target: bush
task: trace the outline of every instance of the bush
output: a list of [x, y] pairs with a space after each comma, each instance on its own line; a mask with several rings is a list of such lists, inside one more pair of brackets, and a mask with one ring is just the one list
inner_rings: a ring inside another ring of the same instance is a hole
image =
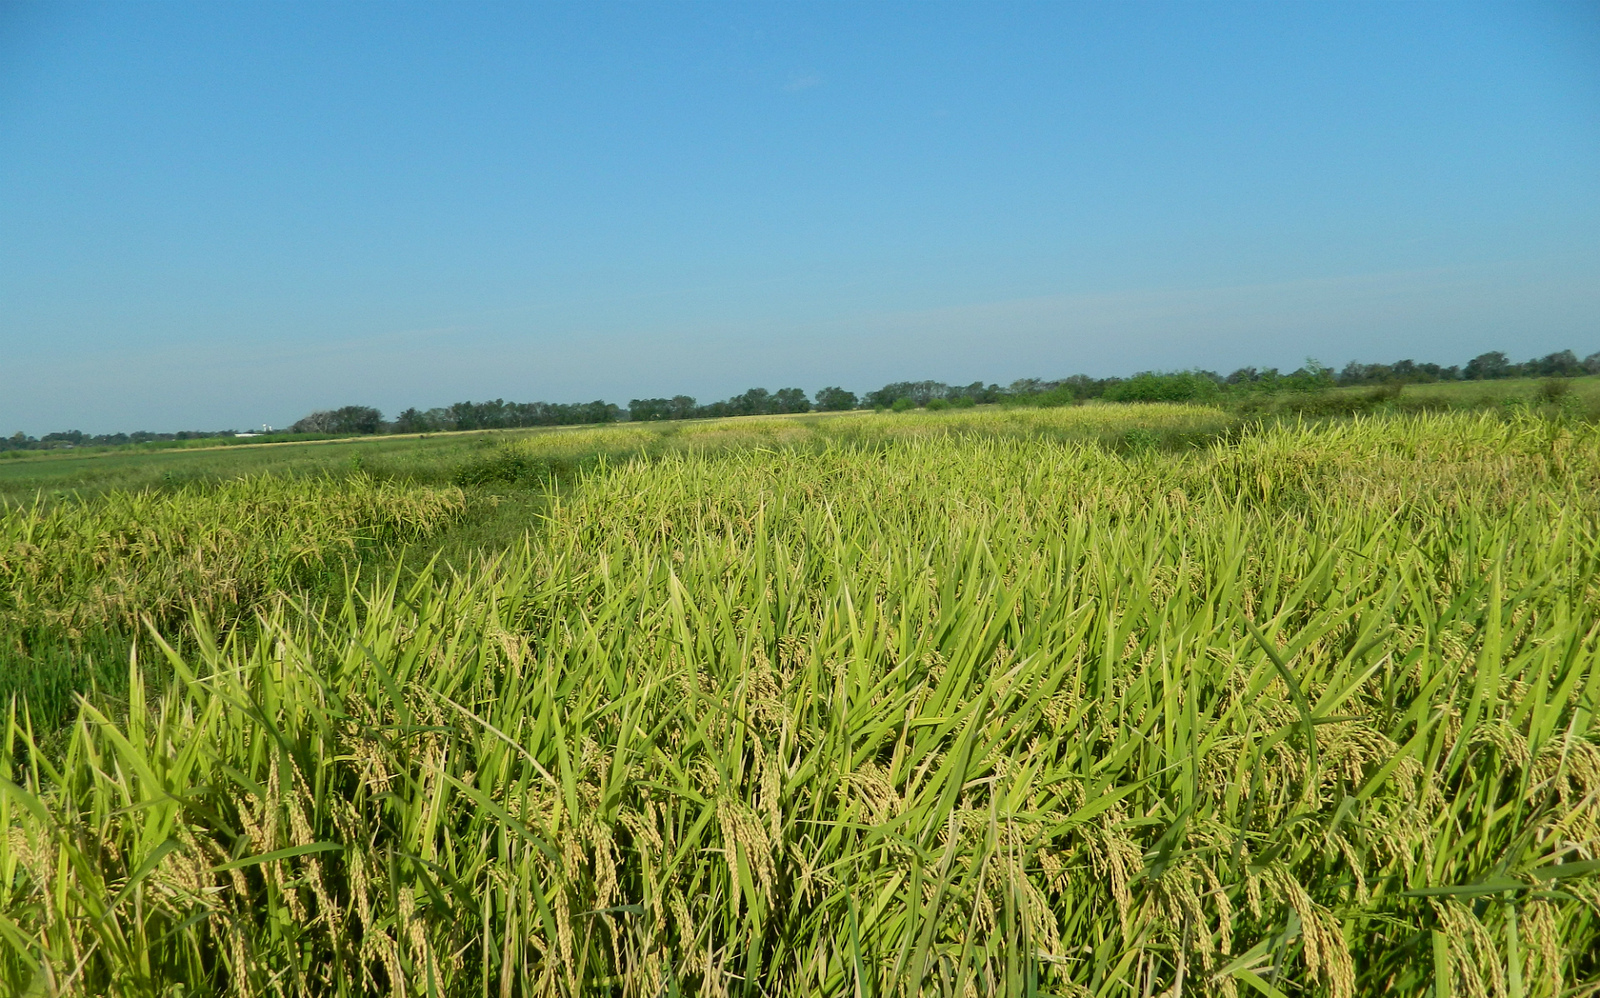
[[1058, 387], [1028, 394], [1012, 395], [1005, 404], [1012, 405], [1043, 408], [1075, 405], [1080, 401], [1080, 397], [1071, 386], [1058, 386]]
[[1538, 394], [1541, 401], [1549, 403], [1559, 402], [1571, 394], [1571, 382], [1565, 378], [1559, 377], [1552, 377], [1543, 381], [1538, 388]]
[[1217, 382], [1207, 375], [1195, 372], [1160, 373], [1143, 372], [1127, 380], [1110, 386], [1103, 395], [1106, 399], [1118, 402], [1174, 402], [1201, 401], [1215, 398], [1221, 392]]
[[1147, 428], [1139, 427], [1127, 431], [1123, 436], [1123, 451], [1132, 454], [1141, 454], [1155, 450], [1159, 444], [1160, 440], [1156, 433]]
[[916, 407], [914, 401], [908, 397], [900, 397], [893, 402], [890, 408], [896, 412], [904, 412]]
[[500, 484], [535, 483], [549, 477], [548, 468], [542, 460], [522, 454], [511, 448], [504, 448], [478, 460], [470, 461], [458, 466], [451, 475], [451, 483], [460, 486], [482, 486]]
[[941, 398], [930, 399], [926, 406], [927, 410], [943, 410], [951, 408], [951, 404], [948, 400]]

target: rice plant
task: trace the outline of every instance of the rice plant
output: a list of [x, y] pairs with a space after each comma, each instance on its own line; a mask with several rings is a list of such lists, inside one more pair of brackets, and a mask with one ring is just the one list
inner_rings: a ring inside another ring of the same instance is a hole
[[10, 993], [106, 995], [913, 995], [1577, 995], [1600, 991], [1599, 436], [1592, 427], [1449, 414], [1268, 428], [1203, 448], [1118, 447], [1131, 423], [1076, 441], [1020, 421], [1018, 433], [945, 433], [665, 454], [590, 468], [550, 505], [522, 548], [447, 578], [360, 582], [336, 606], [266, 604], [255, 629], [214, 635], [201, 612], [191, 652], [168, 649], [160, 688], [135, 687], [125, 718], [85, 701], [60, 751], [42, 752], [24, 704], [12, 708], [0, 811], [0, 972]]
[[89, 501], [0, 507], [0, 629], [15, 631], [37, 626], [60, 627], [75, 633], [106, 623], [136, 622], [142, 615], [161, 617], [196, 606], [211, 616], [245, 606], [265, 594], [286, 590], [361, 542], [420, 537], [461, 514], [464, 500], [459, 490], [406, 488], [357, 475], [347, 479], [247, 477], [213, 486], [191, 485], [172, 492], [120, 492]]
[[403, 488], [358, 475], [346, 479], [250, 477], [216, 485], [190, 484], [169, 492], [113, 492], [106, 497], [0, 506], [0, 704], [17, 694], [26, 698], [36, 719], [53, 728], [76, 711], [76, 694], [93, 688], [106, 695], [125, 688], [128, 655], [144, 619], [160, 624], [172, 639], [182, 636], [181, 621], [196, 608], [216, 627], [249, 620], [253, 607], [289, 592], [340, 588], [352, 556], [378, 546], [414, 542], [461, 518], [466, 508], [460, 489]]

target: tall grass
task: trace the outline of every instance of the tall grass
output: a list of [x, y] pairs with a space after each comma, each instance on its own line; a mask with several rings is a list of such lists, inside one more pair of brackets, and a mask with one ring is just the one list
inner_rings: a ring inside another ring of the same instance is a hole
[[657, 460], [683, 454], [715, 454], [783, 448], [813, 452], [831, 447], [876, 449], [928, 438], [986, 439], [1019, 437], [1067, 442], [1098, 442], [1113, 449], [1125, 449], [1130, 431], [1157, 446], [1172, 450], [1200, 446], [1239, 428], [1241, 420], [1213, 407], [1178, 405], [1135, 405], [1044, 409], [914, 410], [902, 413], [851, 412], [651, 423], [530, 433], [489, 443], [454, 469], [450, 480], [465, 486], [499, 483], [547, 484], [576, 474], [600, 461]]
[[1447, 415], [1274, 429], [1182, 453], [1020, 434], [978, 438], [931, 432], [876, 448], [834, 445], [683, 453], [585, 470], [523, 549], [448, 580], [367, 585], [329, 615], [270, 605], [256, 630], [169, 653], [170, 683], [135, 693], [122, 720], [86, 703], [60, 753], [39, 753], [25, 713], [13, 714], [0, 818], [0, 974], [14, 994], [1094, 994], [1563, 995], [1595, 992], [1600, 972], [1600, 762], [1596, 503], [1600, 434], [1538, 421]]

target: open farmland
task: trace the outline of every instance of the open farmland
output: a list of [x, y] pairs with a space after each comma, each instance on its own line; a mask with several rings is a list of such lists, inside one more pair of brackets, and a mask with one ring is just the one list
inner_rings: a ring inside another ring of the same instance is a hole
[[[396, 441], [329, 461], [185, 474], [141, 492], [68, 483], [0, 517], [1, 630], [10, 669], [33, 663], [11, 714], [0, 815], [0, 972], [9, 993], [96, 995], [863, 995], [867, 994], [1580, 995], [1600, 984], [1600, 432], [1590, 423], [1524, 408], [1262, 424], [1202, 406], [1113, 406], [766, 418]], [[98, 647], [97, 670], [53, 685], [38, 663], [69, 664]], [[119, 686], [104, 680], [105, 649], [121, 649]]]

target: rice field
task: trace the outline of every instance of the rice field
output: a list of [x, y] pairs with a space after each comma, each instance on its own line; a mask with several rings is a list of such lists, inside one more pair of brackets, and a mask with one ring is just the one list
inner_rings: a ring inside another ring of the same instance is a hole
[[[6, 722], [0, 846], [0, 974], [6, 993], [53, 995], [1261, 995], [1570, 996], [1600, 994], [1600, 432], [1591, 424], [1512, 410], [1258, 425], [1198, 407], [1107, 407], [734, 420], [517, 436], [474, 450], [441, 483], [280, 477], [6, 509], [0, 520], [10, 630], [138, 620], [121, 696], [85, 695], [64, 723], [46, 723], [18, 696]], [[371, 556], [385, 545], [424, 545], [465, 516], [486, 481], [538, 492], [516, 540], [418, 572]]]

